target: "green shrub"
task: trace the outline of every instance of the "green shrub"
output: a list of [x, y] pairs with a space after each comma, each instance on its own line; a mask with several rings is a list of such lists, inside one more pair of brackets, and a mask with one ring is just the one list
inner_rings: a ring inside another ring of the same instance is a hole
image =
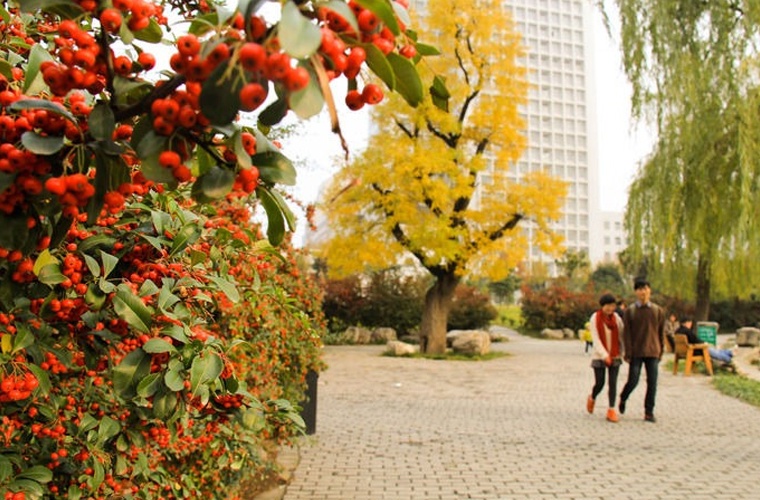
[[506, 326], [512, 328], [520, 328], [524, 323], [520, 306], [518, 305], [510, 304], [506, 305], [497, 306], [497, 316], [492, 323], [499, 325]]
[[469, 285], [460, 285], [456, 289], [449, 315], [447, 325], [449, 329], [467, 330], [468, 329], [479, 329], [487, 327], [498, 315], [497, 309], [491, 304], [489, 296]]
[[570, 328], [574, 330], [581, 329], [598, 306], [596, 297], [590, 292], [575, 292], [568, 289], [565, 285], [564, 280], [556, 280], [543, 289], [537, 289], [527, 286], [522, 287], [522, 298], [521, 302], [522, 312], [525, 328], [533, 330], [541, 330], [545, 328]]
[[418, 326], [421, 318], [425, 292], [429, 283], [428, 279], [417, 276], [405, 276], [397, 269], [387, 269], [365, 278], [354, 276], [340, 280], [327, 280], [324, 287], [323, 311], [327, 319], [329, 330], [335, 334], [341, 334], [349, 326], [362, 325], [369, 328], [382, 327], [394, 328], [400, 336]]

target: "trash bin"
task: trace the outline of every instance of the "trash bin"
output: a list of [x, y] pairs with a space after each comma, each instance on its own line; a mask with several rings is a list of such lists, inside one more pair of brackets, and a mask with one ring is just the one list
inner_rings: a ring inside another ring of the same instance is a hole
[[699, 339], [714, 346], [718, 345], [717, 344], [717, 336], [719, 325], [717, 322], [697, 322], [696, 332]]
[[317, 400], [317, 384], [319, 375], [317, 371], [311, 369], [307, 371], [306, 378], [306, 388], [303, 401], [302, 402], [302, 409], [300, 414], [305, 423], [306, 429], [306, 434], [311, 435], [316, 432]]

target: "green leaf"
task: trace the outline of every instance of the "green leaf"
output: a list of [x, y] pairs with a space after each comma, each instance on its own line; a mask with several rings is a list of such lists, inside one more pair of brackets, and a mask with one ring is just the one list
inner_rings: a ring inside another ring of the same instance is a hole
[[121, 396], [125, 398], [129, 398], [135, 395], [135, 389], [140, 381], [150, 374], [151, 357], [140, 348], [132, 351], [124, 357], [120, 363], [113, 370], [113, 386], [115, 391]]
[[148, 333], [152, 324], [152, 310], [142, 302], [140, 298], [133, 294], [130, 288], [123, 284], [118, 286], [116, 294], [113, 299], [114, 308], [118, 316], [129, 324], [133, 328], [140, 332]]
[[61, 136], [42, 136], [33, 131], [25, 131], [21, 137], [21, 141], [24, 147], [29, 151], [35, 154], [46, 156], [56, 153], [62, 149], [64, 144], [64, 138]]
[[156, 417], [160, 419], [165, 419], [171, 416], [177, 407], [178, 400], [177, 395], [173, 392], [163, 392], [165, 393], [160, 393], [154, 396], [153, 405], [153, 409]]
[[410, 106], [415, 107], [419, 105], [423, 98], [423, 89], [420, 77], [413, 63], [407, 58], [395, 53], [391, 53], [387, 55], [387, 59], [393, 69], [396, 79], [396, 90], [407, 102]]
[[98, 443], [102, 445], [117, 435], [121, 432], [121, 424], [115, 420], [105, 415], [101, 420], [99, 425], [98, 432]]
[[112, 138], [115, 127], [115, 120], [114, 113], [105, 101], [99, 101], [94, 106], [89, 116], [88, 123], [89, 130], [93, 137], [98, 140], [109, 140]]
[[91, 414], [85, 413], [81, 419], [78, 426], [80, 433], [84, 434], [98, 426], [99, 422], [98, 420], [94, 418]]
[[134, 37], [139, 40], [145, 41], [151, 43], [158, 43], [162, 41], [163, 37], [163, 33], [161, 28], [155, 18], [151, 18], [149, 26], [141, 30], [134, 33]]
[[12, 66], [7, 60], [3, 59], [0, 62], [0, 74], [4, 77], [9, 81], [13, 81]]
[[197, 224], [191, 223], [182, 227], [178, 233], [174, 236], [172, 247], [168, 256], [173, 256], [185, 250], [189, 246], [196, 242], [201, 237], [201, 230]]
[[37, 465], [23, 471], [16, 476], [16, 479], [26, 479], [38, 482], [44, 484], [49, 482], [53, 479], [52, 471], [46, 467], [39, 465]]
[[4, 456], [0, 454], [0, 483], [6, 483], [13, 473], [13, 467], [10, 461]]
[[309, 82], [305, 88], [289, 95], [289, 99], [290, 107], [293, 111], [300, 119], [305, 120], [316, 115], [323, 109], [325, 102], [319, 83], [318, 78], [311, 68], [311, 65], [303, 64], [302, 66], [306, 68], [310, 76]]
[[76, 3], [70, 0], [19, 0], [18, 4], [23, 12], [33, 13], [39, 10], [58, 15], [64, 19], [70, 19], [74, 18], [82, 12], [82, 8]]
[[103, 263], [103, 277], [107, 278], [119, 262], [118, 258], [112, 255], [101, 250], [100, 253], [101, 259]]
[[147, 398], [154, 395], [160, 386], [161, 378], [161, 373], [151, 373], [151, 374], [142, 379], [138, 384], [136, 390], [138, 396], [145, 398]]
[[445, 80], [441, 75], [436, 75], [429, 90], [433, 103], [436, 107], [444, 111], [448, 112], [449, 108], [449, 102], [450, 94], [445, 84]]
[[300, 10], [294, 1], [288, 1], [282, 6], [281, 13], [281, 18], [277, 29], [279, 42], [283, 50], [294, 58], [301, 59], [306, 59], [316, 52], [320, 46], [321, 42], [321, 29], [301, 14]]
[[120, 108], [135, 104], [147, 96], [152, 91], [153, 87], [150, 83], [142, 80], [136, 80], [115, 76], [113, 82], [115, 98], [115, 104]]
[[252, 162], [259, 170], [261, 179], [265, 182], [271, 184], [282, 184], [291, 186], [296, 184], [296, 170], [291, 160], [282, 154], [276, 151], [268, 151], [270, 152], [257, 153], [251, 157]]
[[95, 277], [100, 277], [100, 265], [95, 258], [85, 253], [84, 259], [89, 271]]
[[221, 358], [218, 354], [210, 352], [206, 352], [194, 358], [191, 367], [190, 379], [192, 392], [195, 394], [200, 386], [209, 382], [216, 380], [223, 371], [223, 362]]
[[160, 310], [164, 312], [168, 312], [171, 307], [175, 304], [180, 301], [180, 298], [173, 294], [167, 286], [163, 286], [160, 291], [157, 300], [157, 306]]
[[142, 347], [145, 352], [153, 354], [170, 352], [171, 353], [176, 353], [177, 349], [171, 344], [165, 340], [158, 338], [154, 338], [149, 340]]
[[25, 98], [14, 102], [7, 108], [13, 111], [17, 111], [35, 109], [39, 109], [48, 111], [64, 117], [76, 125], [77, 121], [76, 118], [66, 109], [61, 105], [55, 102], [43, 99]]
[[181, 372], [177, 370], [170, 370], [165, 373], [164, 378], [164, 382], [167, 387], [171, 390], [175, 392], [179, 392], [184, 390], [184, 379]]
[[82, 497], [82, 491], [80, 487], [76, 485], [70, 485], [67, 492], [67, 499], [70, 500], [80, 500]]
[[278, 245], [283, 241], [285, 233], [285, 220], [282, 212], [277, 202], [269, 190], [259, 185], [256, 191], [257, 195], [263, 206], [267, 214], [267, 235], [269, 242], [273, 245]]
[[233, 303], [239, 302], [240, 296], [237, 287], [232, 283], [222, 278], [215, 276], [208, 276], [208, 279], [214, 283]]
[[167, 184], [172, 185], [176, 184], [176, 180], [171, 170], [162, 166], [158, 161], [160, 152], [156, 152], [156, 153], [143, 159], [141, 165], [141, 170], [147, 179], [157, 183]]
[[44, 266], [51, 264], [57, 264], [59, 263], [58, 259], [53, 256], [47, 248], [40, 253], [35, 261], [33, 268], [33, 272], [37, 275], [39, 275], [39, 273]]
[[396, 36], [400, 36], [400, 29], [396, 19], [396, 15], [388, 0], [356, 0], [358, 4], [376, 14], [380, 19], [391, 31]]
[[[188, 34], [192, 34], [200, 37], [206, 33], [213, 30], [220, 22], [219, 16], [217, 12], [212, 12], [207, 14], [195, 17], [191, 22], [188, 30]], [[218, 11], [225, 11], [222, 21], [223, 22], [229, 19], [227, 12], [229, 11], [224, 9], [226, 5], [225, 4], [218, 6]], [[235, 14], [233, 10], [231, 14]]]
[[33, 363], [29, 363], [28, 366], [29, 370], [34, 374], [37, 379], [39, 383], [37, 390], [42, 394], [47, 395], [50, 391], [52, 387], [50, 381], [49, 377], [48, 372], [42, 369], [37, 365]]
[[384, 54], [373, 44], [366, 44], [362, 46], [365, 50], [367, 55], [366, 62], [371, 71], [375, 74], [386, 84], [389, 89], [394, 90], [396, 87], [396, 77], [393, 68]]
[[53, 60], [53, 58], [41, 44], [36, 44], [32, 46], [29, 54], [29, 58], [26, 69], [23, 92], [27, 95], [35, 95], [47, 87], [39, 70], [40, 66], [43, 62]]
[[231, 171], [217, 166], [212, 168], [209, 172], [199, 177], [192, 186], [192, 194], [193, 198], [202, 203], [206, 203], [222, 198], [230, 192], [233, 186], [235, 174]]
[[286, 98], [280, 98], [273, 102], [268, 106], [259, 114], [258, 119], [260, 124], [270, 127], [279, 123], [286, 116], [288, 109], [288, 104]]
[[421, 43], [416, 43], [415, 46], [418, 54], [422, 56], [435, 56], [441, 54], [440, 50], [436, 47], [427, 44]]
[[203, 84], [200, 97], [200, 104], [201, 110], [211, 123], [217, 125], [226, 125], [234, 121], [240, 107], [239, 93], [245, 83], [243, 78], [235, 77], [236, 72], [232, 71], [230, 75], [226, 75], [229, 63], [224, 61], [215, 69]]
[[52, 286], [63, 283], [69, 279], [61, 272], [59, 263], [45, 265], [37, 274], [38, 280], [45, 285]]
[[[168, 138], [167, 138], [156, 133], [152, 129], [136, 137], [133, 132], [133, 144], [137, 153], [139, 158], [144, 160], [152, 156], [156, 156], [162, 152], [168, 149]], [[142, 125], [143, 121], [140, 121], [138, 126], [135, 127], [135, 131]]]
[[10, 354], [15, 354], [20, 351], [30, 346], [35, 343], [35, 338], [31, 331], [27, 325], [22, 323], [16, 323], [17, 332], [13, 339], [13, 348]]

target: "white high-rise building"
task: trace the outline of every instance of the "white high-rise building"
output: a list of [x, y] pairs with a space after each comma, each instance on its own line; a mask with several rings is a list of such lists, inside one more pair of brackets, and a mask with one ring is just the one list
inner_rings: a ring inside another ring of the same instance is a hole
[[[552, 228], [564, 237], [566, 249], [578, 252], [584, 251], [594, 263], [598, 258], [590, 243], [596, 239], [592, 233], [598, 229], [596, 214], [599, 206], [598, 191], [597, 122], [595, 102], [593, 32], [593, 7], [588, 0], [505, 0], [505, 4], [511, 9], [518, 29], [522, 34], [528, 53], [524, 64], [528, 68], [531, 87], [528, 106], [524, 111], [527, 121], [528, 147], [523, 156], [513, 168], [515, 176], [541, 169], [568, 182], [568, 192], [562, 217]], [[531, 248], [528, 262], [542, 261], [548, 264], [550, 272], [554, 272], [554, 259], [541, 254], [538, 248]]]

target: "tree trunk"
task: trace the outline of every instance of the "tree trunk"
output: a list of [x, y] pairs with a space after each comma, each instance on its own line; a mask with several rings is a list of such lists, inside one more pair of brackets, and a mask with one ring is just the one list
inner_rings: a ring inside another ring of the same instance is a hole
[[709, 321], [710, 297], [711, 282], [710, 273], [710, 263], [709, 259], [705, 258], [700, 254], [698, 261], [696, 280], [696, 298], [695, 321]]
[[438, 276], [434, 284], [426, 293], [420, 333], [420, 352], [434, 354], [442, 354], [446, 352], [447, 321], [453, 295], [460, 278], [452, 273], [446, 273]]

